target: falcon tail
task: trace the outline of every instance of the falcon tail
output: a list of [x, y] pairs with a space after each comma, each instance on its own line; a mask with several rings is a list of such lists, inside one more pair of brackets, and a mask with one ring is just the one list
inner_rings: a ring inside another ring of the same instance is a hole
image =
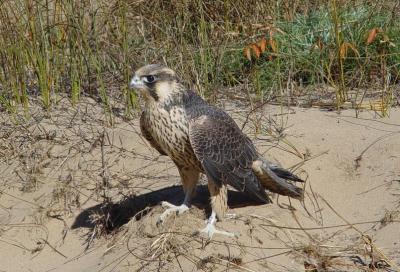
[[269, 162], [260, 156], [252, 165], [253, 172], [255, 173], [263, 187], [268, 190], [278, 194], [287, 196], [298, 199], [303, 199], [304, 192], [302, 188], [296, 186], [286, 181], [289, 180], [299, 182], [305, 182], [289, 171]]

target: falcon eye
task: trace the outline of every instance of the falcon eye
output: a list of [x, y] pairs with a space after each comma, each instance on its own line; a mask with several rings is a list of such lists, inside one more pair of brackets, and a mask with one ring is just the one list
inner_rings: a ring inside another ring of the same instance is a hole
[[144, 76], [143, 78], [145, 83], [153, 83], [155, 81], [155, 77], [152, 75], [147, 75], [149, 76]]

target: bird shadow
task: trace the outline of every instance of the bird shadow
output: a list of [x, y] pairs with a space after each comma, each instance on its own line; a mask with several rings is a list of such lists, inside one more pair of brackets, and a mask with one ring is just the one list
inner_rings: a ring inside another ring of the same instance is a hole
[[[127, 223], [133, 218], [140, 220], [154, 207], [158, 205], [163, 201], [169, 202], [175, 205], [180, 205], [184, 199], [184, 194], [182, 186], [174, 186], [138, 195], [130, 196], [117, 203], [107, 202], [90, 207], [82, 211], [76, 218], [70, 229], [87, 228], [94, 229], [98, 221], [92, 219], [94, 214], [103, 218], [103, 225], [108, 233], [118, 230], [122, 226]], [[258, 202], [248, 197], [244, 194], [233, 190], [228, 190], [228, 206], [231, 208], [243, 207], [253, 205], [261, 205], [265, 203]], [[211, 208], [209, 202], [210, 195], [206, 184], [197, 186], [196, 194], [192, 201], [192, 205], [200, 209], [204, 209], [208, 216], [211, 212]]]

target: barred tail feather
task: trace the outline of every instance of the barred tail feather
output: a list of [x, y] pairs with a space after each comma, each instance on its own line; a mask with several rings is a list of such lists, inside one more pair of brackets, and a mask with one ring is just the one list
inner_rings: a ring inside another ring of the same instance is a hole
[[286, 180], [298, 181], [303, 182], [300, 178], [288, 171], [273, 164], [272, 164], [263, 158], [259, 158], [259, 159], [253, 162], [252, 167], [253, 171], [261, 183], [266, 189], [276, 193], [298, 199], [303, 199], [304, 192], [302, 188], [296, 186], [291, 183], [287, 182]]

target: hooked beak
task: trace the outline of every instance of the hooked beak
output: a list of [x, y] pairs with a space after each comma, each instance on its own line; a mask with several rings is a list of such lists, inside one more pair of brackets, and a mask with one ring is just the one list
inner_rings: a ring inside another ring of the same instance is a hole
[[142, 89], [144, 86], [143, 82], [141, 81], [139, 77], [135, 75], [130, 82], [129, 87], [132, 89]]

